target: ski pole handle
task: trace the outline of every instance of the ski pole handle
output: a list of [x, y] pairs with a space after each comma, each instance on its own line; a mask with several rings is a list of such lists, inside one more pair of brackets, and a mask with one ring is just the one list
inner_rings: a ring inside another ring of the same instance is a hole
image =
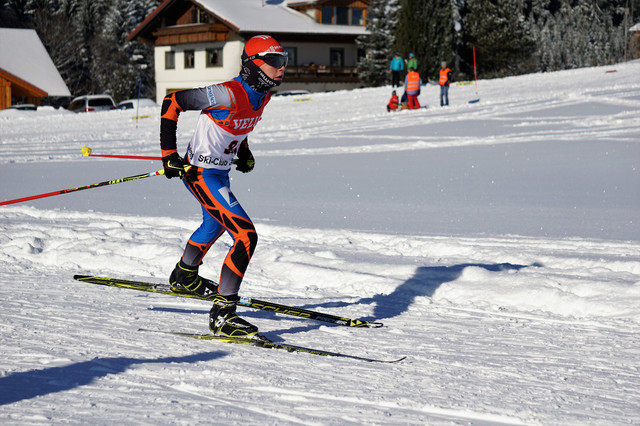
[[160, 170], [153, 172], [106, 181], [88, 185], [79, 187], [60, 190], [42, 194], [22, 198], [0, 202], [0, 206], [11, 204], [42, 198], [65, 194], [78, 191], [126, 182], [145, 178], [164, 174], [164, 169], [160, 169]]

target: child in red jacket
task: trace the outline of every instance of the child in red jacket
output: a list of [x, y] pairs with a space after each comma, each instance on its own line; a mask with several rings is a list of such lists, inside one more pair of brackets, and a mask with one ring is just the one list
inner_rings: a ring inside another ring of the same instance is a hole
[[387, 106], [387, 110], [388, 112], [397, 110], [399, 105], [399, 100], [395, 90], [393, 90], [392, 93], [391, 98]]

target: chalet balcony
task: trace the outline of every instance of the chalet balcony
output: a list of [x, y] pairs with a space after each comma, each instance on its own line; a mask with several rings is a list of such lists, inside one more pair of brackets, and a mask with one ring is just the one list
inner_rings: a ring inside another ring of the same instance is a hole
[[356, 83], [360, 81], [358, 75], [356, 67], [337, 67], [321, 65], [311, 65], [309, 66], [287, 66], [285, 73], [285, 81], [290, 82], [307, 82], [330, 83]]

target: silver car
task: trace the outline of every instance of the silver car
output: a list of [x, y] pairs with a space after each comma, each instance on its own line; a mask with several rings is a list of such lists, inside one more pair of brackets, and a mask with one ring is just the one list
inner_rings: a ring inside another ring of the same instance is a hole
[[111, 110], [115, 110], [116, 106], [111, 96], [104, 94], [97, 95], [86, 95], [74, 98], [68, 108], [70, 111], [77, 112], [87, 112]]

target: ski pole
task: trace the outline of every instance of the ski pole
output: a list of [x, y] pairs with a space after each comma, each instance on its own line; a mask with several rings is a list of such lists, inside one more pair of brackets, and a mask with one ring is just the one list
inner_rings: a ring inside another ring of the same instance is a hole
[[475, 46], [473, 46], [473, 53], [474, 71], [474, 76], [476, 95], [477, 93], [477, 72], [476, 61]]
[[161, 157], [149, 156], [144, 156], [122, 155], [106, 155], [92, 154], [92, 149], [83, 145], [82, 150], [83, 157], [84, 156], [100, 157], [113, 158], [134, 159], [151, 160], [161, 160]]
[[66, 189], [17, 199], [0, 202], [0, 206], [11, 204], [42, 198], [65, 194], [82, 190], [121, 183], [164, 174], [164, 169], [159, 170], [154, 172], [152, 172], [133, 176], [111, 180], [93, 184], [79, 187]]
[[[144, 156], [122, 155], [104, 155], [92, 154], [92, 148], [82, 146], [82, 150], [83, 156], [100, 157], [130, 159], [156, 160], [162, 160], [162, 157]], [[232, 162], [233, 164], [237, 164], [238, 159], [233, 159]]]

